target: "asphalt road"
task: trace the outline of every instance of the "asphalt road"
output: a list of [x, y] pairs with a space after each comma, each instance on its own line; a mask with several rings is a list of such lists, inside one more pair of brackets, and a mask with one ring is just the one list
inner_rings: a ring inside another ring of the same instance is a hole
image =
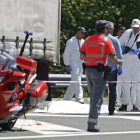
[[[130, 111], [132, 107], [130, 104], [127, 112], [119, 112], [112, 116], [107, 115], [109, 114], [102, 114], [99, 116], [98, 125], [101, 131], [97, 133], [93, 133], [89, 132], [86, 131], [87, 127], [87, 123], [88, 115], [73, 115], [42, 113], [31, 113], [27, 115], [26, 114], [26, 119], [25, 121], [23, 116], [17, 122], [12, 130], [13, 131], [2, 131], [0, 128], [0, 140], [10, 139], [13, 140], [19, 139], [20, 140], [24, 139], [31, 140], [29, 139], [40, 140], [79, 140], [111, 140], [140, 140], [140, 112], [132, 112]], [[49, 102], [43, 102], [39, 107], [40, 109], [44, 109], [45, 107]], [[108, 100], [107, 102], [105, 99], [104, 104], [107, 104]], [[115, 109], [118, 110], [118, 108]]]

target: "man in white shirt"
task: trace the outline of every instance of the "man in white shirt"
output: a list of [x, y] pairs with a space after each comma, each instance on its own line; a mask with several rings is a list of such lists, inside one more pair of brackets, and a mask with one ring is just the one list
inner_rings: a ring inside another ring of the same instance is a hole
[[[140, 41], [140, 20], [138, 19], [134, 19], [132, 22], [131, 26], [132, 28], [125, 31], [123, 35], [119, 38], [121, 45], [125, 45], [125, 49], [123, 52], [124, 56], [123, 57], [124, 60], [122, 68], [123, 70], [122, 80], [125, 81], [140, 81], [140, 60], [137, 55], [132, 55], [128, 52], [132, 49], [136, 49], [135, 50], [138, 48], [137, 43], [138, 42]], [[127, 105], [129, 104], [130, 94], [130, 89], [131, 83], [123, 83], [123, 91], [121, 103], [122, 105], [119, 109], [119, 111], [126, 111], [127, 109]], [[133, 88], [135, 88], [136, 92], [131, 92], [131, 102], [133, 106], [133, 110], [138, 111], [140, 107], [140, 84], [138, 83], [133, 83], [132, 89]]]
[[84, 60], [80, 59], [80, 49], [84, 42], [85, 33], [87, 33], [87, 32], [84, 27], [78, 27], [77, 30], [76, 36], [73, 37], [67, 41], [66, 46], [63, 57], [64, 63], [67, 67], [67, 71], [71, 73], [71, 81], [79, 81], [79, 83], [71, 83], [69, 87], [67, 89], [66, 94], [65, 92], [63, 100], [70, 100], [73, 96], [75, 93], [76, 102], [84, 103], [83, 96], [83, 90], [80, 82], [82, 77], [83, 69], [82, 65], [83, 61]]

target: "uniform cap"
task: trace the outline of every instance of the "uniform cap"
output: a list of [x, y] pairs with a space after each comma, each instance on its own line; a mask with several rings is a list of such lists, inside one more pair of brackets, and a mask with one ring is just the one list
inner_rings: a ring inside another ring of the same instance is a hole
[[139, 27], [140, 25], [140, 20], [138, 19], [133, 19], [131, 26], [132, 28], [135, 27]]
[[87, 33], [87, 32], [84, 27], [79, 27], [78, 26], [77, 31], [81, 31]]
[[98, 28], [102, 28], [109, 27], [107, 25], [107, 21], [105, 20], [99, 20], [97, 21], [96, 22], [95, 27]]

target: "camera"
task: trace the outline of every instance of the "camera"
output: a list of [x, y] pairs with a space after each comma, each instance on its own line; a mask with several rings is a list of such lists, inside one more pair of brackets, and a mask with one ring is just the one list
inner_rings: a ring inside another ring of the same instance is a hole
[[126, 45], [124, 52], [123, 50], [123, 54], [126, 54], [131, 51], [131, 48], [127, 46]]
[[[138, 41], [137, 43], [136, 41], [137, 49], [140, 49], [140, 41]], [[140, 52], [138, 55], [138, 59], [140, 59]]]

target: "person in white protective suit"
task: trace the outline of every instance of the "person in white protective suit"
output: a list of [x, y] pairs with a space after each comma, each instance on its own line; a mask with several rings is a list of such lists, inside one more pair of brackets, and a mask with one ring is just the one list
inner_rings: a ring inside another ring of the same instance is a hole
[[[117, 83], [117, 90], [116, 88], [117, 93], [116, 102], [115, 106], [118, 107], [122, 106], [121, 105], [120, 102], [120, 98], [122, 91], [122, 83]], [[119, 35], [117, 36], [115, 36], [119, 39], [126, 30], [126, 28], [124, 27], [120, 27], [118, 30], [117, 34]], [[117, 81], [122, 81], [122, 73], [121, 75], [117, 76]]]
[[67, 71], [71, 73], [71, 81], [79, 81], [79, 83], [71, 83], [70, 85], [67, 89], [66, 94], [65, 92], [63, 100], [70, 100], [74, 95], [75, 93], [76, 102], [84, 103], [83, 96], [83, 90], [80, 82], [82, 77], [83, 69], [82, 65], [83, 61], [84, 60], [80, 59], [80, 49], [84, 42], [85, 33], [87, 33], [87, 32], [84, 27], [78, 27], [77, 30], [76, 36], [73, 37], [67, 41], [66, 46], [63, 57], [64, 63], [67, 67]]
[[[138, 19], [134, 19], [132, 22], [131, 26], [132, 28], [125, 31], [123, 35], [119, 38], [121, 45], [125, 45], [125, 47], [123, 51], [123, 58], [124, 60], [122, 68], [123, 70], [122, 80], [125, 81], [140, 81], [140, 60], [138, 56], [139, 55], [135, 55], [139, 49], [140, 47], [138, 44], [139, 41], [140, 43], [140, 20]], [[140, 107], [140, 84], [138, 83], [134, 83], [132, 84], [131, 97], [131, 102], [133, 106], [132, 112], [133, 111], [139, 111]], [[119, 109], [119, 111], [126, 111], [127, 109], [127, 105], [129, 104], [130, 94], [130, 89], [131, 83], [123, 83], [123, 91], [121, 103], [122, 105]]]

